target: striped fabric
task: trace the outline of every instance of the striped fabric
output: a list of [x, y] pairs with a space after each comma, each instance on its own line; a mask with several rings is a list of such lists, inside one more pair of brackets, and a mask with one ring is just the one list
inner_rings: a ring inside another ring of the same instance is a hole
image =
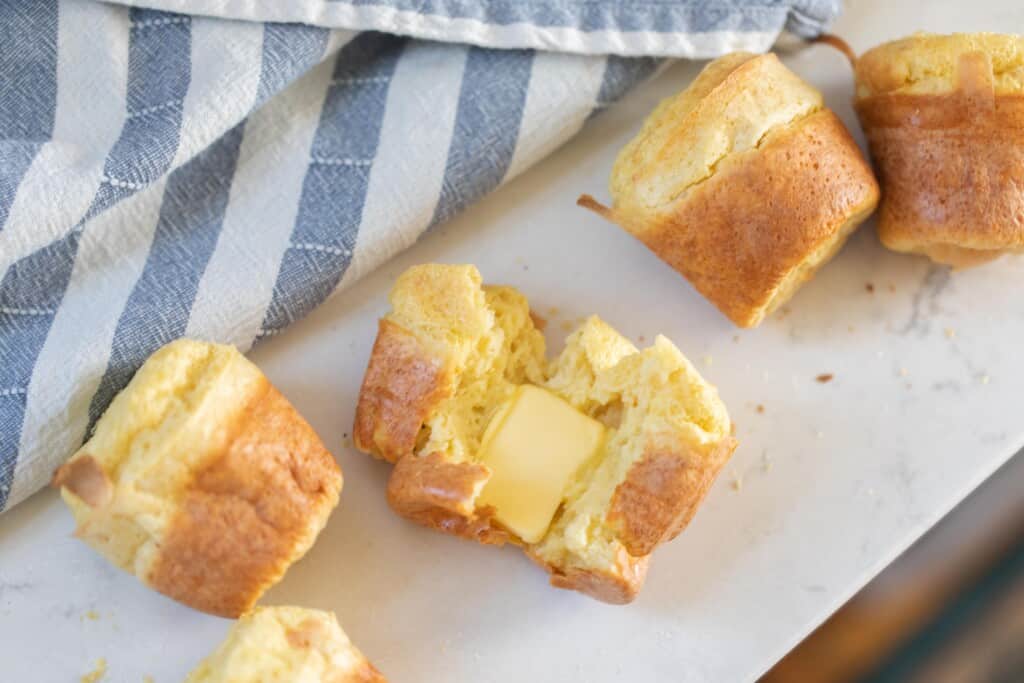
[[[250, 347], [261, 338], [278, 332], [415, 240], [419, 235], [530, 166], [576, 132], [589, 116], [655, 70], [656, 59], [567, 54], [593, 51], [567, 39], [562, 51], [537, 51], [534, 38], [504, 39], [498, 51], [459, 32], [470, 22], [554, 36], [554, 28], [616, 37], [625, 55], [645, 51], [652, 17], [673, 19], [658, 36], [690, 36], [676, 42], [674, 54], [703, 57], [739, 47], [764, 51], [787, 22], [805, 33], [819, 29], [838, 11], [831, 1], [797, 0], [799, 11], [791, 12], [793, 2], [645, 2], [632, 14], [612, 2], [573, 0], [539, 3], [397, 0], [389, 2], [153, 0], [146, 3], [187, 13], [74, 0], [0, 0], [0, 294], [0, 511], [15, 504], [45, 484], [56, 466], [80, 445], [92, 425], [148, 354], [182, 334]], [[445, 42], [419, 40], [409, 26], [437, 26], [446, 10], [452, 23]], [[418, 12], [425, 20], [396, 26], [394, 18]], [[378, 10], [388, 16], [378, 24], [365, 23]]]

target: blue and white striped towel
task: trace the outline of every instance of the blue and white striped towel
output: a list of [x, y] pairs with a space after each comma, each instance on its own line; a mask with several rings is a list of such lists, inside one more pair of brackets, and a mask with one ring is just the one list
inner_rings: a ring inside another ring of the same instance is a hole
[[91, 425], [145, 357], [162, 344], [185, 334], [249, 347], [260, 337], [277, 333], [445, 219], [537, 161], [578, 130], [590, 114], [654, 71], [657, 56], [710, 57], [733, 49], [766, 50], [785, 26], [806, 36], [819, 31], [838, 11], [838, 0], [532, 0], [145, 0], [114, 5], [81, 0], [0, 0], [0, 394], [0, 511], [45, 485], [55, 467], [79, 446]]

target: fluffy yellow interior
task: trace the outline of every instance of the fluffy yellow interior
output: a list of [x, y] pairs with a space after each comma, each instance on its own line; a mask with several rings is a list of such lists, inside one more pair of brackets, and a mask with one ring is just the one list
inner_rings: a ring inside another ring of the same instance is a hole
[[620, 152], [612, 171], [610, 190], [616, 208], [634, 207], [653, 210], [670, 203], [692, 187], [712, 176], [718, 164], [728, 156], [756, 148], [771, 130], [793, 122], [823, 108], [822, 94], [790, 71], [772, 54], [756, 56], [748, 53], [732, 53], [710, 63], [690, 86], [675, 96], [664, 100], [646, 119], [640, 132]]
[[972, 52], [982, 52], [990, 56], [993, 70], [993, 85], [997, 94], [1024, 93], [1024, 37], [1017, 35], [982, 33], [944, 35], [925, 33], [917, 33], [912, 36], [882, 44], [868, 51], [856, 61], [857, 96], [861, 98], [884, 93], [923, 94], [938, 94], [951, 92], [957, 86], [960, 55]]
[[259, 681], [263, 683], [288, 683], [303, 681], [350, 680], [342, 674], [358, 672], [363, 668], [363, 657], [351, 644], [332, 613], [296, 607], [256, 608], [235, 623], [224, 642], [188, 676], [185, 683], [229, 683], [239, 681]]
[[[606, 425], [602, 446], [569, 477], [553, 520], [533, 550], [546, 559], [592, 567], [611, 567], [618, 541], [604, 519], [614, 490], [647, 449], [662, 439], [689, 439], [695, 445], [716, 442], [728, 434], [731, 422], [716, 392], [666, 338], [659, 336], [651, 347], [641, 351], [594, 315], [568, 337], [564, 350], [552, 361], [546, 360], [544, 338], [532, 323], [526, 298], [508, 287], [481, 287], [479, 274], [473, 266], [428, 265], [415, 267], [400, 278], [391, 295], [397, 314], [389, 317], [413, 332], [425, 330], [431, 339], [448, 339], [451, 361], [461, 372], [452, 396], [438, 406], [421, 430], [417, 454], [438, 452], [455, 461], [478, 460], [486, 427], [521, 384], [532, 384], [552, 392], [581, 413]], [[460, 312], [440, 325], [434, 297], [445, 298], [444, 310]], [[429, 325], [422, 317], [433, 317]]]
[[77, 521], [80, 535], [119, 567], [135, 573], [147, 565], [158, 548], [158, 542], [176, 510], [178, 498], [197, 467], [212, 454], [221, 451], [230, 435], [229, 430], [248, 403], [246, 399], [265, 381], [260, 371], [233, 347], [180, 339], [160, 349], [145, 362], [123, 391], [118, 394], [97, 424], [94, 434], [72, 458], [92, 456], [114, 488], [109, 504], [93, 508], [66, 487], [61, 490]]

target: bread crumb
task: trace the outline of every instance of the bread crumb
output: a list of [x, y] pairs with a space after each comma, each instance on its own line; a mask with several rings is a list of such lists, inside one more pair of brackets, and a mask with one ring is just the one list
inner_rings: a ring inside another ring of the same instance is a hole
[[730, 470], [732, 478], [730, 482], [730, 485], [733, 490], [737, 492], [741, 491], [742, 487], [742, 479], [733, 467], [730, 467]]
[[888, 289], [890, 293], [894, 293], [896, 292], [896, 288], [894, 284], [890, 282], [889, 284], [888, 282]]
[[763, 473], [768, 473], [772, 468], [773, 464], [766, 450], [762, 454], [762, 461], [761, 468]]
[[763, 404], [757, 404], [756, 408], [756, 412], [760, 414], [762, 414], [765, 412], [765, 408]]
[[568, 332], [572, 331], [573, 327], [573, 323], [570, 321], [563, 321], [560, 325], [560, 329], [564, 332], [568, 333]]
[[80, 677], [80, 683], [96, 683], [106, 676], [107, 668], [107, 663], [105, 658], [101, 658], [97, 659], [93, 669], [91, 672]]
[[908, 371], [905, 367], [901, 367], [899, 370], [899, 376], [904, 377], [908, 376], [909, 372]]
[[875, 289], [874, 284], [870, 282], [869, 282], [865, 284], [865, 288], [868, 293], [874, 293]]
[[83, 621], [86, 620], [95, 621], [100, 618], [100, 614], [94, 610], [90, 609], [84, 613], [81, 617]]
[[155, 681], [153, 677], [149, 675], [145, 675], [143, 681], [143, 683], [155, 683]]
[[831, 373], [823, 373], [816, 376], [816, 381], [820, 383], [827, 383], [831, 381], [835, 376]]
[[980, 380], [981, 384], [985, 385], [989, 384], [990, 380], [990, 376], [986, 374], [985, 374], [980, 377]]
[[557, 317], [560, 313], [560, 309], [557, 307], [549, 307], [546, 312], [548, 316], [553, 317]]
[[848, 325], [848, 332], [852, 333], [855, 332], [856, 327], [852, 325]]
[[739, 343], [740, 341], [740, 336], [738, 335], [734, 335], [732, 339], [734, 343]]
[[710, 367], [713, 365], [713, 357], [709, 354], [707, 354], [703, 356], [703, 361], [705, 365], [705, 366]]
[[643, 344], [645, 341], [645, 336], [643, 335], [639, 335], [637, 338], [638, 343]]
[[944, 331], [947, 338], [951, 339], [955, 338], [956, 334], [956, 333], [955, 329], [947, 327]]

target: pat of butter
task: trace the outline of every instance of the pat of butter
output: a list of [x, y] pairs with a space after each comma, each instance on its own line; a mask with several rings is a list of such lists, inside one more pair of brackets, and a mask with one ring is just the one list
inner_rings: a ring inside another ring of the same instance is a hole
[[477, 504], [493, 506], [497, 520], [525, 542], [533, 544], [542, 538], [560, 504], [567, 485], [581, 465], [593, 456], [602, 443], [605, 428], [601, 423], [583, 414], [553, 393], [531, 385], [525, 385], [518, 388], [511, 398], [493, 417], [484, 434], [479, 459], [491, 469], [492, 475], [482, 491]]

